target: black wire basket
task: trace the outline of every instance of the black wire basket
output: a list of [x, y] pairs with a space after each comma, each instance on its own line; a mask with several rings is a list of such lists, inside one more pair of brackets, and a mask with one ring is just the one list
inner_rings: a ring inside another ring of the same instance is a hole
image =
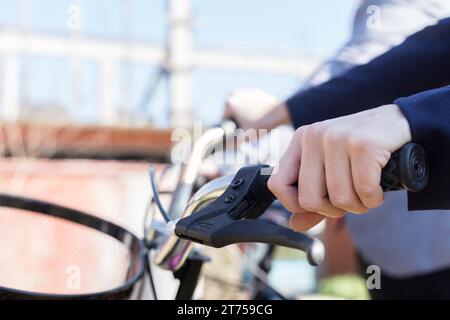
[[147, 250], [144, 241], [123, 227], [80, 211], [43, 201], [0, 193], [0, 299], [129, 299], [136, 292], [140, 291], [147, 263]]

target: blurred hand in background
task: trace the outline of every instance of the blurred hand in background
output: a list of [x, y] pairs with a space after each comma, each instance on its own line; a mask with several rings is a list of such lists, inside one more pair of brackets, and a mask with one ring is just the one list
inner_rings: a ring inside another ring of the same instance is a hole
[[224, 118], [231, 118], [235, 120], [240, 128], [245, 130], [252, 129], [272, 129], [282, 124], [286, 124], [290, 122], [287, 106], [275, 96], [259, 89], [240, 89], [233, 92], [226, 101], [226, 105], [224, 114]]

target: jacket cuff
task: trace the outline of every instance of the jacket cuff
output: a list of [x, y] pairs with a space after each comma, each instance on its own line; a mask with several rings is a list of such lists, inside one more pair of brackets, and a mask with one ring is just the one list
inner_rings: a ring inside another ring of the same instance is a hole
[[447, 104], [450, 99], [450, 86], [420, 93], [412, 96], [397, 99], [393, 102], [400, 108], [410, 125], [412, 140], [422, 145], [426, 152], [429, 164], [430, 171], [429, 176], [429, 182], [426, 188], [422, 192], [408, 194], [408, 206], [410, 210], [450, 209], [450, 136], [448, 130], [450, 126], [450, 109]]

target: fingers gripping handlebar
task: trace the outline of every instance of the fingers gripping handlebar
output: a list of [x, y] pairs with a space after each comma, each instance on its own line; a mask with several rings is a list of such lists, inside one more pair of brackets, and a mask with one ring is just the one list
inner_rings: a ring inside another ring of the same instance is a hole
[[[296, 232], [288, 228], [259, 220], [256, 220], [271, 204], [276, 199], [267, 187], [267, 183], [272, 168], [266, 165], [254, 165], [241, 168], [237, 173], [231, 183], [222, 195], [209, 205], [190, 216], [178, 220], [173, 227], [173, 232], [179, 237], [213, 247], [222, 247], [230, 244], [244, 242], [257, 242], [268, 243], [306, 251], [308, 260], [313, 265], [319, 265], [324, 259], [324, 248], [321, 242], [302, 233]], [[428, 179], [428, 167], [424, 151], [418, 144], [409, 143], [393, 154], [389, 162], [383, 170], [381, 178], [381, 185], [384, 191], [390, 191], [403, 189], [413, 192], [421, 191], [426, 186]]]

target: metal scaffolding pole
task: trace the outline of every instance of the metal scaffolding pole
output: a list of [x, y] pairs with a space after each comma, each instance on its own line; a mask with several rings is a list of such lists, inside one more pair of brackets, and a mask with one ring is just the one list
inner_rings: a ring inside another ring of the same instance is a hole
[[191, 0], [168, 0], [168, 21], [169, 29], [167, 41], [167, 62], [166, 66], [169, 72], [169, 99], [171, 114], [171, 123], [173, 127], [188, 127], [192, 125], [192, 78], [193, 58], [192, 25]]
[[19, 118], [20, 114], [19, 101], [19, 86], [20, 62], [16, 51], [12, 47], [4, 56], [3, 68], [2, 99], [2, 119], [9, 121], [15, 121]]
[[[4, 64], [2, 92], [2, 118], [8, 121], [15, 121], [19, 119], [20, 115], [20, 81], [23, 80], [26, 84], [27, 78], [26, 66], [21, 65], [25, 62], [19, 60], [20, 58], [18, 48], [18, 44], [16, 41], [12, 41], [5, 51], [4, 60]], [[32, 4], [30, 0], [20, 0], [19, 5], [19, 29], [25, 39], [30, 36], [32, 24]]]

